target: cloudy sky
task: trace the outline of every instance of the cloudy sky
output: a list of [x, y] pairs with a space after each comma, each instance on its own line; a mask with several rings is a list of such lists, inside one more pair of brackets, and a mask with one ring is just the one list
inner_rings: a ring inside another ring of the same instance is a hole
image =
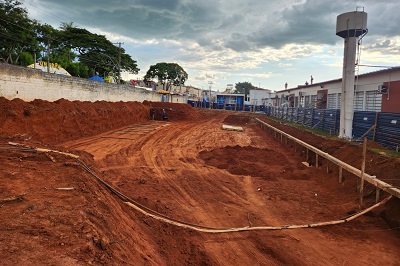
[[371, 66], [400, 66], [400, 0], [377, 1], [373, 0], [356, 1], [340, 0], [333, 1], [323, 0], [107, 0], [20, 0], [28, 10], [30, 17], [58, 28], [62, 22], [73, 22], [75, 26], [87, 29], [92, 32], [105, 35], [111, 42], [123, 42], [123, 48], [136, 60], [141, 71], [138, 75], [122, 77], [126, 79], [143, 77], [150, 66], [160, 62], [178, 63], [188, 72], [189, 78], [186, 84], [205, 89], [212, 83], [212, 90], [223, 90], [230, 84], [247, 81], [257, 86], [274, 90], [282, 90], [286, 81], [290, 88], [303, 84], [313, 76], [315, 83], [338, 78], [342, 76], [343, 40], [336, 35], [336, 17], [343, 13], [358, 10], [368, 12], [368, 33], [362, 40], [360, 59], [360, 64], [365, 65], [357, 69], [360, 74], [383, 69]]

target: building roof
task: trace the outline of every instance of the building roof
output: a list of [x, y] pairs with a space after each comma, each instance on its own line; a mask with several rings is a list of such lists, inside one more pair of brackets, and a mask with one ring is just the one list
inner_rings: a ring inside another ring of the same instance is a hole
[[226, 93], [220, 92], [222, 93], [218, 93], [215, 95], [220, 96], [245, 96], [245, 94], [233, 93]]
[[267, 91], [271, 92], [273, 90], [268, 89], [255, 87], [255, 88], [249, 90], [254, 90]]
[[[342, 78], [337, 78], [339, 79], [335, 79], [307, 85], [299, 85], [296, 87], [286, 89], [277, 91], [275, 92], [282, 92], [299, 89], [311, 87], [318, 85], [323, 85], [336, 82], [341, 82], [342, 80]], [[386, 69], [374, 71], [362, 74], [359, 74], [358, 77], [372, 76], [373, 75], [391, 72], [396, 71], [400, 71], [400, 66], [396, 66], [398, 67], [391, 67]]]

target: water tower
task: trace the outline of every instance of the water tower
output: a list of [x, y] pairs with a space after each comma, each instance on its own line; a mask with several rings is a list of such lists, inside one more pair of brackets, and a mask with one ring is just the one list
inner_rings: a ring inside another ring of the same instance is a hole
[[340, 126], [339, 137], [352, 139], [352, 129], [354, 110], [353, 104], [354, 98], [355, 70], [355, 65], [358, 39], [367, 33], [367, 14], [363, 11], [355, 11], [353, 12], [343, 13], [337, 17], [336, 34], [344, 39], [344, 48], [343, 71], [342, 78], [341, 101]]

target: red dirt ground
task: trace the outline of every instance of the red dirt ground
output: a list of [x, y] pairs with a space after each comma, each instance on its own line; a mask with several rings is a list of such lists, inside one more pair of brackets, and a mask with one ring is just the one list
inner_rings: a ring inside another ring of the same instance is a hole
[[[338, 184], [338, 168], [323, 159], [316, 168], [314, 157], [310, 157], [311, 168], [304, 166], [305, 152], [290, 142], [283, 141], [258, 127], [253, 118], [257, 117], [301, 139], [358, 168], [361, 166], [361, 147], [341, 140], [322, 138], [271, 120], [259, 114], [192, 109], [189, 105], [146, 102], [142, 103], [74, 102], [60, 100], [53, 103], [37, 100], [30, 102], [0, 98], [0, 263], [4, 265], [378, 265], [400, 265], [400, 201], [394, 198], [384, 205], [348, 223], [315, 228], [225, 233], [205, 233], [165, 223], [144, 215], [131, 208], [91, 175], [74, 159], [61, 154], [22, 151], [22, 146], [8, 145], [11, 141], [29, 147], [49, 148], [78, 155], [100, 178], [133, 200], [159, 213], [180, 221], [211, 227], [219, 228], [292, 225], [330, 221], [345, 217], [358, 211], [357, 179], [352, 175], [344, 171], [345, 182]], [[366, 172], [399, 187], [400, 160], [368, 151]], [[367, 208], [375, 202], [375, 188], [366, 185], [364, 201]], [[222, 124], [243, 126], [244, 132], [222, 130]], [[150, 107], [157, 110], [156, 122], [149, 120]], [[160, 121], [162, 108], [167, 109], [168, 121]], [[388, 197], [381, 192], [381, 198]]]

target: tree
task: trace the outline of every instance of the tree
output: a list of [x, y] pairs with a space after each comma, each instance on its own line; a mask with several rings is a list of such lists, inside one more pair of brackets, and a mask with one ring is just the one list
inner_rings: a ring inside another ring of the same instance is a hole
[[163, 89], [169, 91], [170, 91], [172, 85], [178, 86], [183, 85], [188, 78], [188, 75], [184, 69], [176, 63], [168, 63], [162, 62], [155, 65], [151, 65], [144, 78], [145, 81], [149, 81], [153, 79], [157, 79], [158, 84], [163, 84]]
[[35, 23], [35, 26], [34, 26], [36, 34], [36, 38], [40, 45], [40, 51], [45, 51], [44, 55], [39, 59], [44, 60], [42, 61], [46, 60], [50, 63], [60, 63], [62, 62], [58, 62], [52, 57], [56, 57], [58, 56], [60, 44], [61, 42], [59, 41], [60, 31], [54, 28], [50, 25], [46, 24]]
[[235, 93], [245, 94], [245, 95], [249, 94], [250, 89], [254, 89], [255, 87], [249, 82], [240, 82], [235, 84]]
[[121, 50], [113, 44], [103, 35], [94, 34], [85, 29], [74, 27], [70, 24], [63, 23], [62, 26], [63, 30], [60, 38], [62, 41], [63, 48], [71, 49], [76, 52], [80, 62], [88, 66], [92, 70], [101, 73], [118, 72], [119, 64], [118, 56], [121, 52], [121, 68], [133, 74], [137, 74], [139, 70], [137, 66], [137, 62], [134, 60], [122, 49]]
[[19, 64], [20, 55], [25, 52], [31, 52], [38, 49], [38, 44], [34, 30], [35, 21], [29, 19], [27, 10], [21, 7], [21, 2], [14, 0], [5, 0], [0, 2], [0, 57], [4, 62], [14, 64]]
[[72, 22], [66, 23], [62, 23], [59, 30], [55, 29], [51, 26], [46, 24], [41, 25], [38, 21], [29, 19], [27, 11], [18, 0], [0, 0], [0, 61], [13, 64], [27, 65], [33, 63], [35, 55], [39, 55], [39, 60], [46, 60], [53, 63], [57, 63], [70, 72], [73, 76], [87, 77], [97, 72], [105, 74], [111, 71], [116, 72], [123, 70], [127, 71], [133, 74], [137, 74], [139, 70], [136, 61], [132, 59], [130, 55], [126, 54], [124, 49], [117, 47], [112, 43], [103, 35], [94, 34], [85, 29], [75, 27]]

